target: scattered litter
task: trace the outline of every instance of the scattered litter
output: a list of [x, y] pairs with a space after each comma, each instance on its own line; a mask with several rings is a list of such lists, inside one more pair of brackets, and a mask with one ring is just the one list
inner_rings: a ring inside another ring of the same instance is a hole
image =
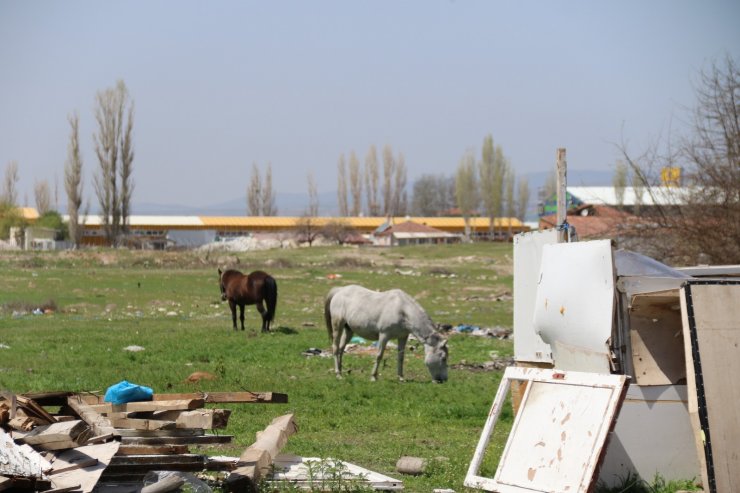
[[125, 351], [135, 352], [144, 351], [145, 349], [146, 348], [136, 345], [131, 345], [124, 348], [122, 349]]
[[332, 280], [337, 279], [343, 277], [341, 276], [343, 275], [339, 274], [331, 273], [333, 274], [328, 274], [326, 277], [327, 279]]
[[115, 404], [123, 404], [131, 402], [146, 401], [152, 400], [153, 394], [153, 390], [149, 387], [138, 385], [124, 380], [109, 387], [106, 392], [104, 398], [104, 402], [109, 402]]
[[367, 340], [359, 336], [353, 336], [350, 341], [351, 343], [360, 344], [366, 344], [367, 342]]
[[[145, 486], [155, 486], [159, 489], [156, 491], [169, 491], [161, 488], [166, 484], [172, 484], [173, 490], [179, 488], [180, 486], [187, 485], [184, 489], [196, 493], [210, 493], [213, 491], [206, 483], [190, 473], [177, 471], [150, 471], [144, 477], [143, 482]], [[142, 493], [146, 490], [142, 489]]]
[[177, 316], [178, 314], [178, 313], [174, 311], [170, 311], [166, 313], [166, 316], [170, 317]]
[[43, 309], [37, 308], [32, 311], [32, 314], [37, 315], [43, 315], [44, 313]]
[[303, 322], [301, 325], [304, 327], [314, 327], [316, 326], [314, 322], [310, 322], [311, 321], [307, 322]]
[[481, 336], [494, 337], [500, 339], [509, 339], [513, 331], [510, 329], [498, 326], [491, 328], [482, 328], [478, 326], [466, 324], [460, 324], [450, 329], [457, 333], [467, 334], [475, 336]]
[[405, 270], [395, 269], [395, 273], [400, 275], [407, 276], [420, 276], [421, 274], [422, 273], [412, 270]]
[[329, 352], [325, 351], [318, 348], [313, 348], [313, 347], [306, 350], [301, 353], [303, 356], [310, 357], [315, 356], [326, 357], [330, 357], [333, 355]]
[[7, 345], [3, 343], [0, 343], [0, 349], [10, 349], [10, 346]]
[[456, 370], [483, 371], [500, 371], [510, 366], [514, 366], [514, 357], [506, 357], [504, 358], [499, 358], [481, 363], [469, 363], [465, 360], [463, 360], [459, 363], [450, 367]]

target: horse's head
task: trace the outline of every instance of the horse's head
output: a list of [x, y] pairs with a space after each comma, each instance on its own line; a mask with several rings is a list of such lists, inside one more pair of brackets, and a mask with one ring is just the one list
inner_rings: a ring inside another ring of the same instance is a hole
[[448, 351], [447, 340], [435, 333], [435, 337], [429, 339], [430, 344], [425, 344], [425, 363], [431, 375], [434, 382], [441, 383], [447, 381], [448, 377], [447, 367]]
[[221, 297], [222, 301], [226, 301], [226, 292], [225, 287], [223, 281], [223, 273], [220, 268], [218, 268], [219, 282], [219, 286], [221, 293]]

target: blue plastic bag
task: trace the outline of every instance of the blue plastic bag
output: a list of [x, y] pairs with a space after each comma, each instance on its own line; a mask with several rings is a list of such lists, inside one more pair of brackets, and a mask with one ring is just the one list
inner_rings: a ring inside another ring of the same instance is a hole
[[153, 397], [153, 391], [151, 388], [131, 383], [125, 380], [111, 386], [107, 389], [103, 401], [115, 404], [123, 404], [128, 402], [143, 401], [151, 401]]

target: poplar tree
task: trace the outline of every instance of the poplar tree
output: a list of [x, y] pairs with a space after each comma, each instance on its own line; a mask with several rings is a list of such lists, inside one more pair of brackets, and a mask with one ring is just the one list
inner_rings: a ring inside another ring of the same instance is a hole
[[260, 216], [262, 211], [262, 185], [259, 168], [256, 163], [253, 162], [250, 180], [247, 190], [247, 212], [249, 216]]
[[67, 197], [67, 213], [69, 217], [68, 226], [69, 236], [75, 247], [79, 248], [82, 238], [82, 229], [80, 226], [80, 208], [82, 204], [82, 194], [83, 190], [82, 173], [83, 164], [79, 144], [79, 116], [75, 113], [67, 117], [71, 128], [68, 148], [67, 159], [65, 163], [64, 178], [64, 184]]
[[372, 144], [365, 159], [365, 174], [368, 215], [372, 217], [377, 216], [380, 214], [378, 199], [378, 189], [379, 173], [376, 148]]
[[98, 132], [93, 135], [94, 144], [99, 163], [98, 173], [94, 176], [94, 187], [99, 203], [103, 229], [107, 241], [113, 245], [119, 245], [121, 234], [126, 231], [130, 209], [130, 202], [133, 190], [132, 174], [133, 168], [133, 102], [123, 81], [119, 80], [115, 87], [97, 93], [96, 97], [95, 118], [98, 125]]
[[466, 152], [459, 162], [456, 175], [455, 186], [455, 192], [457, 204], [464, 219], [465, 227], [465, 237], [469, 239], [471, 234], [470, 223], [470, 219], [471, 215], [479, 204], [478, 185], [476, 178], [476, 166], [475, 159], [472, 152]]
[[382, 189], [383, 203], [383, 215], [393, 217], [396, 212], [394, 209], [394, 200], [393, 179], [396, 165], [391, 146], [386, 144], [383, 149], [383, 185]]
[[359, 216], [362, 211], [362, 177], [360, 167], [360, 163], [354, 151], [351, 151], [349, 159], [349, 174], [350, 188], [352, 196], [352, 208], [351, 212], [352, 216]]
[[346, 167], [344, 154], [340, 154], [338, 165], [338, 196], [339, 216], [346, 217], [349, 211], [348, 205], [347, 186]]

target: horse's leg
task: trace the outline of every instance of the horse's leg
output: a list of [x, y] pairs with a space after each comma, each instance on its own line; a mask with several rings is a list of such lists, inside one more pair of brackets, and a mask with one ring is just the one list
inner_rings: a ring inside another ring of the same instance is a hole
[[403, 370], [404, 359], [405, 353], [405, 349], [408, 339], [408, 335], [399, 337], [398, 341], [398, 345], [397, 352], [398, 350], [397, 369], [398, 377], [400, 381], [404, 381]]
[[371, 381], [376, 381], [379, 367], [381, 361], [388, 341], [388, 336], [381, 332], [379, 336], [378, 345], [378, 352], [371, 376]]
[[342, 361], [343, 353], [348, 342], [352, 337], [352, 331], [346, 324], [343, 319], [340, 322], [335, 324], [333, 322], [333, 338], [332, 347], [335, 363], [335, 374], [338, 379], [342, 379]]
[[236, 317], [236, 303], [232, 300], [230, 298], [229, 303], [229, 305], [232, 315], [233, 330], [237, 330]]
[[244, 316], [245, 306], [242, 302], [241, 304], [239, 304], [240, 311], [240, 315], [241, 329], [243, 332], [245, 329], [244, 320]]
[[267, 320], [267, 314], [266, 310], [262, 301], [260, 301], [256, 303], [256, 307], [262, 318], [262, 327], [261, 331], [264, 333], [265, 332], [269, 332], [269, 323]]

